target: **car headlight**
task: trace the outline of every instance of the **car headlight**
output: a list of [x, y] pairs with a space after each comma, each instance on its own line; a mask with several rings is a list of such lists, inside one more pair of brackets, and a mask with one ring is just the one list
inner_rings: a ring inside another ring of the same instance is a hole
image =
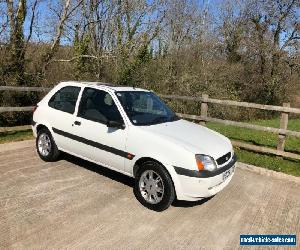
[[201, 170], [213, 171], [217, 169], [217, 166], [213, 158], [207, 155], [196, 155], [196, 161], [198, 168], [201, 172]]

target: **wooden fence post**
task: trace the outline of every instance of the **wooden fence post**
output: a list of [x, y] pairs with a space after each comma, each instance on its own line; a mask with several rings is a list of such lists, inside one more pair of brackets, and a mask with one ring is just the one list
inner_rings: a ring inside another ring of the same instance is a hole
[[208, 99], [208, 95], [206, 94], [202, 94], [201, 110], [201, 118], [204, 120], [200, 121], [200, 125], [206, 126], [206, 120], [208, 112], [208, 105], [207, 101]]
[[[288, 113], [286, 112], [282, 112], [281, 114], [280, 125], [280, 129], [285, 130], [283, 131], [287, 130], [288, 122]], [[286, 134], [284, 133], [280, 134], [279, 133], [278, 139], [277, 150], [284, 151], [285, 144], [286, 138]], [[290, 103], [283, 103], [283, 107], [290, 107]]]

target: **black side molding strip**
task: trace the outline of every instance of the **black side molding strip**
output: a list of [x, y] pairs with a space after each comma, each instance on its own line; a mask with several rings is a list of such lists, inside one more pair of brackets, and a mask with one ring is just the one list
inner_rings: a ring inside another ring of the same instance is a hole
[[174, 167], [175, 170], [177, 174], [186, 176], [190, 177], [203, 178], [207, 178], [215, 176], [220, 174], [231, 168], [236, 162], [237, 161], [237, 157], [236, 154], [234, 154], [230, 162], [226, 165], [214, 171], [209, 171], [205, 170], [201, 171], [195, 170], [191, 170], [175, 166]]
[[131, 160], [136, 156], [132, 154], [115, 148], [87, 139], [70, 133], [57, 129], [53, 127], [52, 129], [54, 133], [58, 134], [65, 137], [72, 139], [90, 146], [98, 148], [98, 149], [106, 151], [111, 153], [125, 158]]

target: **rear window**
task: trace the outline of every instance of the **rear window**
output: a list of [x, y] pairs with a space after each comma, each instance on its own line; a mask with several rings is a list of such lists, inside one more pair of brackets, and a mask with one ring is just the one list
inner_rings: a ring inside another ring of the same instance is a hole
[[58, 110], [72, 114], [74, 113], [77, 100], [80, 91], [80, 87], [68, 86], [62, 88], [55, 93], [51, 98], [48, 104], [51, 107]]

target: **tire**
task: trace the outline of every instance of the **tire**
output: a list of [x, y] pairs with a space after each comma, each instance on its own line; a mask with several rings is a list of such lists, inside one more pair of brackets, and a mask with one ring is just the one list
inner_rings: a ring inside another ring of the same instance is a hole
[[[159, 212], [165, 210], [171, 205], [175, 198], [175, 191], [173, 183], [171, 177], [166, 169], [160, 164], [156, 162], [152, 161], [148, 161], [141, 166], [137, 172], [135, 179], [134, 193], [137, 199], [141, 204], [149, 209]], [[152, 179], [150, 178], [152, 174]]]
[[38, 133], [36, 140], [36, 149], [38, 154], [41, 159], [47, 162], [52, 162], [57, 160], [59, 156], [60, 152], [58, 149], [56, 144], [49, 130], [45, 128], [42, 128]]

